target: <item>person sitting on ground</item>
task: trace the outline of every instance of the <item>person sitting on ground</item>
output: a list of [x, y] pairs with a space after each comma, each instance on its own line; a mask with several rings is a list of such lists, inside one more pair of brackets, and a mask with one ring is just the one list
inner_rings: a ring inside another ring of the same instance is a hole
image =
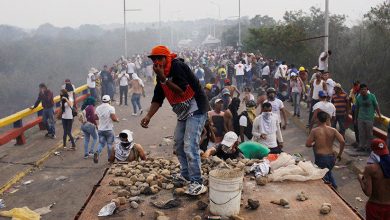
[[253, 123], [253, 128], [252, 132], [253, 136], [253, 140], [269, 148], [272, 154], [278, 154], [282, 152], [283, 144], [283, 139], [280, 127], [280, 123], [279, 119], [272, 111], [272, 104], [266, 102], [262, 104], [262, 113], [256, 117]]
[[243, 158], [243, 156], [241, 152], [238, 148], [238, 143], [239, 145], [237, 133], [231, 132], [227, 132], [224, 136], [222, 142], [219, 144], [217, 144], [213, 147], [209, 148], [206, 152], [201, 155], [203, 158], [207, 158], [213, 155], [214, 155], [224, 160], [230, 159], [234, 159]]
[[146, 155], [144, 150], [142, 146], [139, 144], [134, 143], [133, 137], [133, 133], [129, 130], [123, 130], [119, 135], [119, 141], [117, 142], [110, 155], [109, 162], [112, 163], [116, 160], [119, 162], [124, 162], [139, 161], [139, 159], [146, 160]]
[[369, 198], [369, 199], [366, 205], [366, 220], [383, 219], [390, 219], [390, 187], [388, 187], [390, 184], [390, 157], [388, 148], [383, 140], [379, 139], [374, 139], [371, 146], [372, 152], [363, 173], [363, 175], [359, 175], [358, 179], [360, 183], [361, 187], [363, 191]]
[[[330, 183], [336, 190], [337, 188], [336, 182], [332, 174], [332, 170], [335, 164], [336, 160], [336, 153], [337, 155], [337, 160], [340, 161], [345, 145], [345, 141], [342, 135], [334, 128], [328, 126], [330, 118], [328, 113], [321, 111], [316, 115], [319, 121], [319, 126], [311, 130], [306, 142], [306, 147], [313, 147], [314, 154], [315, 160], [315, 164], [321, 169], [326, 168], [330, 169], [323, 178], [325, 182]], [[333, 143], [336, 138], [338, 140], [340, 149], [338, 154], [334, 151], [333, 147]]]

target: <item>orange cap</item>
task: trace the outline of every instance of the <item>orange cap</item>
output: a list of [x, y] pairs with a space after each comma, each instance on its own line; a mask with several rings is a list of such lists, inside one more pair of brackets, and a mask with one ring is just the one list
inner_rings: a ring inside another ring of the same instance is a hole
[[153, 56], [167, 56], [171, 55], [171, 53], [167, 46], [161, 45], [157, 45], [159, 46], [155, 46], [152, 50], [149, 56], [148, 56], [149, 58]]

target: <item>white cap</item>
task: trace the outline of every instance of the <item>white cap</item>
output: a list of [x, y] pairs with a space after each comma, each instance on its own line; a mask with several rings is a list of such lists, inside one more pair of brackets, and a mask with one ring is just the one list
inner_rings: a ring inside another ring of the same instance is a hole
[[128, 142], [132, 142], [133, 140], [133, 135], [132, 137], [133, 132], [130, 132], [132, 131], [125, 129], [127, 130], [122, 130], [119, 134], [119, 138], [121, 135], [122, 134], [126, 134], [127, 136], [127, 140]]
[[109, 95], [104, 95], [102, 98], [102, 102], [109, 102], [111, 100]]
[[297, 76], [298, 75], [294, 72], [292, 72], [291, 75], [291, 77]]
[[221, 144], [227, 146], [227, 147], [231, 147], [233, 146], [236, 141], [237, 143], [238, 138], [237, 134], [235, 132], [229, 131], [231, 132], [227, 132], [224, 136], [222, 141]]
[[224, 101], [222, 99], [218, 98], [217, 98], [214, 103], [219, 103], [217, 102]]

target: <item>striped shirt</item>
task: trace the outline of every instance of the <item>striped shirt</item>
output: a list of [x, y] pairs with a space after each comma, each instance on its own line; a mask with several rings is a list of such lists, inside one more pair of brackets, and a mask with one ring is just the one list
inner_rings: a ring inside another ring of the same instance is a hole
[[332, 102], [334, 105], [336, 109], [336, 116], [346, 115], [347, 113], [348, 96], [346, 93], [342, 92], [341, 94], [334, 94], [332, 97]]

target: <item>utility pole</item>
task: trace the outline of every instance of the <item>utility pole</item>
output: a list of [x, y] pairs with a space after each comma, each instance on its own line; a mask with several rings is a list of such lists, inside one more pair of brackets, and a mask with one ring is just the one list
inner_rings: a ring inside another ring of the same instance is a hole
[[238, 6], [239, 10], [239, 22], [238, 27], [239, 25], [238, 29], [239, 28], [238, 45], [238, 49], [241, 50], [242, 43], [241, 42], [241, 18], [240, 14], [241, 16], [240, 4], [241, 6], [240, 1], [242, 0], [237, 1], [239, 2], [239, 8]]
[[126, 12], [129, 11], [141, 11], [141, 9], [128, 9], [127, 11], [126, 6], [126, 0], [124, 0], [123, 3], [123, 7], [124, 23], [124, 44], [125, 56], [126, 60], [128, 55], [127, 50], [128, 52], [127, 47], [127, 29]]
[[[218, 10], [218, 20], [220, 20], [220, 5], [218, 3], [211, 1], [210, 2], [210, 3], [216, 6], [217, 6]], [[216, 21], [214, 18], [214, 39], [216, 36], [216, 30], [215, 32], [216, 25]]]
[[[325, 0], [325, 28], [324, 49], [326, 53], [327, 53], [329, 49], [329, 44], [328, 46], [329, 40], [329, 0]], [[326, 60], [326, 66], [325, 70], [327, 70], [328, 66], [328, 57]]]
[[159, 0], [159, 42], [160, 46], [162, 44], [162, 40], [161, 27], [161, 0]]

